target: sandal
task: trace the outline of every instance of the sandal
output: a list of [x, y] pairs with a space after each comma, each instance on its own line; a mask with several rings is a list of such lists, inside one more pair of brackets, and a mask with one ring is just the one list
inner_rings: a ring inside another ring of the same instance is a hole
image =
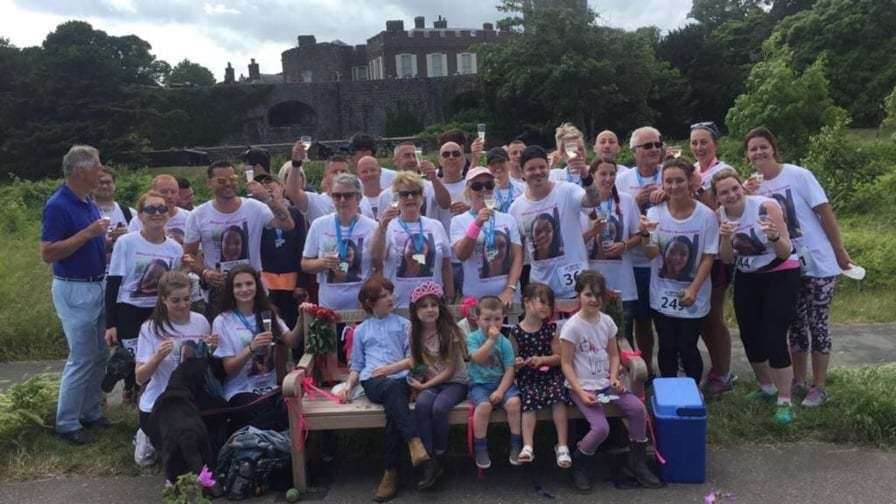
[[519, 463], [530, 463], [534, 461], [534, 452], [532, 446], [526, 445], [520, 452], [517, 459]]
[[555, 450], [557, 465], [561, 468], [566, 469], [572, 466], [572, 460], [569, 448], [565, 445], [555, 445]]

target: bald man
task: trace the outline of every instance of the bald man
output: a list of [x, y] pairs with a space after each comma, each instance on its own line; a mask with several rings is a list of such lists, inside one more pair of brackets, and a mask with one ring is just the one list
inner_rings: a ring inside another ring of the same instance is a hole
[[622, 149], [617, 136], [613, 131], [607, 130], [603, 130], [596, 136], [594, 144], [594, 151], [600, 159], [610, 162], [617, 163], [617, 168], [617, 177], [631, 168], [616, 162], [619, 154]]
[[[158, 193], [164, 198], [169, 209], [169, 220], [166, 225], [166, 235], [183, 245], [186, 226], [186, 221], [191, 211], [180, 208], [177, 204], [179, 200], [179, 187], [177, 179], [170, 175], [162, 174], [155, 177], [151, 182], [150, 190]], [[137, 231], [142, 230], [142, 222], [138, 217], [130, 220], [128, 227], [128, 232]]]

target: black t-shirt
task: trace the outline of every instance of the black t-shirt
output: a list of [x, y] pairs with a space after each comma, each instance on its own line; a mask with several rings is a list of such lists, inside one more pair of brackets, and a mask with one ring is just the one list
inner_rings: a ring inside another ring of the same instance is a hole
[[300, 266], [301, 254], [305, 243], [307, 227], [304, 218], [299, 210], [292, 206], [288, 208], [296, 227], [289, 231], [265, 228], [262, 233], [261, 246], [262, 271], [273, 273], [291, 273], [300, 272]]

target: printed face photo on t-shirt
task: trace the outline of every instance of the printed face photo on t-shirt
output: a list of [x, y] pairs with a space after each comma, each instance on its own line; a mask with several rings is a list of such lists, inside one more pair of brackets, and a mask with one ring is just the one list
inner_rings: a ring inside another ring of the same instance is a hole
[[227, 262], [241, 260], [245, 260], [249, 258], [248, 247], [249, 243], [248, 238], [248, 227], [246, 223], [243, 223], [242, 227], [234, 225], [229, 226], [223, 230], [220, 237], [219, 246], [221, 262]]
[[481, 246], [482, 258], [482, 263], [479, 277], [482, 279], [500, 276], [506, 276], [510, 270], [512, 259], [510, 238], [505, 231], [500, 230], [496, 230], [494, 236], [494, 244], [490, 248], [484, 239]]
[[662, 266], [659, 273], [659, 277], [673, 280], [687, 282], [693, 281], [696, 273], [696, 258], [699, 245], [699, 235], [695, 235], [690, 239], [683, 235], [673, 236], [673, 238], [664, 244], [661, 255], [662, 261]]
[[[401, 258], [397, 273], [397, 277], [402, 278], [425, 277], [431, 277], [434, 275], [435, 259], [435, 247], [433, 235], [430, 232], [422, 242], [418, 242], [420, 235], [417, 233], [407, 237], [401, 251]], [[418, 251], [418, 243], [423, 247]]]
[[545, 260], [563, 256], [564, 252], [562, 232], [559, 223], [559, 211], [557, 207], [554, 207], [552, 213], [540, 213], [529, 223], [528, 228], [529, 230], [528, 237], [531, 242], [533, 260]]
[[268, 346], [264, 348], [252, 353], [248, 375], [249, 376], [261, 375], [266, 374], [273, 370], [274, 366], [273, 362], [274, 358], [274, 352], [272, 351], [272, 347]]
[[327, 283], [356, 283], [361, 281], [361, 268], [363, 257], [363, 237], [358, 237], [357, 242], [350, 240], [345, 240], [345, 252], [344, 257], [339, 256], [340, 265], [338, 271], [329, 270], [327, 277]]
[[140, 281], [137, 284], [132, 295], [134, 297], [151, 297], [155, 298], [158, 294], [158, 287], [159, 281], [164, 273], [170, 270], [170, 265], [163, 259], [156, 258], [146, 262], [138, 260], [135, 268], [136, 272], [143, 271]]
[[800, 224], [796, 214], [793, 198], [792, 189], [788, 188], [784, 194], [776, 193], [770, 194], [779, 204], [783, 210], [783, 216], [788, 229], [788, 231], [790, 238], [801, 238], [802, 234]]
[[170, 238], [174, 240], [183, 245], [185, 236], [185, 231], [180, 228], [170, 228], [166, 230], [166, 235]]
[[589, 260], [622, 260], [622, 256], [608, 257], [607, 250], [613, 243], [623, 241], [622, 233], [623, 231], [622, 217], [614, 213], [608, 216], [603, 231], [592, 240], [588, 245]]
[[732, 239], [732, 246], [738, 255], [743, 256], [753, 256], [764, 255], [766, 247], [757, 234], [754, 227], [750, 227], [749, 233], [743, 232], [736, 233]]

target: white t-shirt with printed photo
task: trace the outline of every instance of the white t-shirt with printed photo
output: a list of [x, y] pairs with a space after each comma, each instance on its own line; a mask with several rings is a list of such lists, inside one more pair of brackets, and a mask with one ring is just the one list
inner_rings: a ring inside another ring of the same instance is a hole
[[705, 190], [710, 190], [713, 176], [717, 173], [725, 169], [731, 169], [731, 167], [723, 161], [717, 160], [717, 162], [710, 167], [705, 173], [700, 171], [702, 169], [700, 166], [699, 161], [694, 163], [697, 172], [701, 177], [701, 187]]
[[[661, 174], [661, 167], [657, 166], [656, 173], [651, 177], [642, 177], [636, 166], [627, 171], [617, 173], [616, 180], [616, 186], [617, 190], [620, 194], [624, 193], [630, 195], [634, 200], [642, 187], [648, 185], [653, 184], [659, 187], [662, 185]], [[646, 256], [640, 244], [630, 250], [630, 254], [633, 266], [643, 268], [650, 267], [650, 261]], [[652, 206], [649, 202], [645, 206], [638, 208], [643, 215]]]
[[[302, 255], [309, 258], [321, 258], [333, 255], [340, 255], [340, 262], [345, 265], [345, 271], [325, 270], [317, 274], [320, 305], [335, 310], [354, 309], [358, 307], [358, 293], [362, 283], [371, 275], [371, 257], [370, 246], [373, 235], [378, 225], [376, 221], [359, 214], [352, 226], [340, 226], [340, 235], [336, 232], [337, 215], [334, 213], [315, 220], [308, 231]], [[337, 240], [341, 236], [345, 244], [341, 255]]]
[[384, 276], [392, 281], [395, 287], [395, 294], [397, 307], [408, 307], [411, 290], [423, 282], [429, 280], [442, 284], [442, 259], [450, 257], [450, 248], [447, 234], [439, 221], [425, 217], [416, 222], [402, 222], [399, 217], [391, 220], [386, 230], [386, 246], [384, 266]]
[[[186, 224], [190, 211], [178, 208], [177, 213], [169, 219], [165, 226], [166, 235], [180, 243], [184, 242], [185, 236]], [[140, 231], [144, 226], [138, 215], [135, 215], [128, 226], [128, 232]]]
[[[451, 199], [451, 203], [460, 202], [468, 203], [467, 199], [464, 194], [466, 183], [462, 177], [459, 181], [451, 183], [445, 182], [443, 179], [442, 182], [449, 194]], [[435, 216], [442, 224], [447, 235], [451, 231], [451, 219], [455, 216], [450, 207], [446, 209], [436, 207]], [[452, 262], [459, 262], [453, 256], [452, 257]]]
[[[421, 214], [427, 217], [436, 218], [437, 212], [439, 208], [435, 198], [435, 192], [432, 183], [428, 180], [423, 180], [423, 195], [424, 201], [421, 210]], [[378, 199], [378, 215], [381, 215], [385, 209], [389, 208], [393, 203], [393, 194], [390, 185], [382, 191]]]
[[274, 218], [273, 213], [268, 206], [254, 199], [241, 197], [241, 206], [233, 213], [222, 213], [213, 207], [214, 200], [204, 203], [192, 211], [187, 220], [185, 243], [201, 242], [205, 267], [212, 268], [219, 266], [222, 271], [227, 271], [240, 264], [249, 264], [257, 270], [261, 270], [260, 244], [263, 230]]
[[669, 212], [667, 201], [648, 209], [648, 218], [659, 223], [655, 233], [650, 234], [658, 240], [660, 252], [651, 262], [650, 303], [651, 308], [667, 316], [678, 318], [701, 318], [707, 315], [710, 308], [711, 282], [708, 277], [702, 284], [693, 305], [686, 307], [680, 305], [680, 293], [693, 282], [704, 254], [718, 254], [719, 228], [716, 214], [702, 203], [696, 202], [694, 211], [686, 219], [680, 220], [673, 218]]
[[[363, 196], [360, 201], [359, 206], [359, 211], [362, 215], [374, 220], [378, 220], [379, 213], [379, 194], [375, 197], [371, 197]], [[380, 194], [382, 194], [381, 190]]]
[[[722, 222], [732, 220], [737, 222], [732, 242], [732, 249], [735, 256], [735, 267], [740, 271], [748, 273], [766, 269], [778, 259], [774, 244], [770, 242], [762, 229], [760, 219], [768, 214], [766, 209], [769, 205], [781, 207], [775, 199], [752, 195], [745, 197], [744, 211], [740, 217], [736, 219], [729, 218], [723, 205], [717, 210]], [[794, 253], [789, 259], [798, 259]]]
[[[595, 210], [603, 212], [607, 216], [607, 224], [602, 234], [586, 241], [590, 268], [598, 271], [605, 277], [608, 288], [620, 291], [622, 301], [633, 301], [638, 299], [637, 291], [631, 259], [631, 250], [624, 252], [621, 256], [612, 258], [604, 256], [601, 244], [605, 242], [624, 242], [637, 232], [640, 221], [640, 212], [632, 197], [624, 193], [619, 193], [619, 204], [615, 203], [612, 199], [601, 203]], [[580, 218], [583, 232], [593, 227], [593, 223], [585, 213]]]
[[803, 276], [820, 278], [836, 276], [841, 273], [833, 247], [821, 225], [821, 220], [814, 210], [818, 206], [829, 202], [826, 193], [812, 173], [808, 169], [790, 164], [784, 164], [780, 173], [773, 179], [765, 179], [760, 185], [757, 194], [776, 199], [782, 209], [791, 239], [801, 260]]
[[[262, 395], [268, 392], [277, 386], [274, 362], [274, 346], [269, 346], [265, 348], [260, 348], [248, 359], [237, 375], [228, 377], [224, 384], [225, 399], [229, 400], [235, 395], [241, 393], [251, 393]], [[217, 316], [212, 325], [213, 333], [219, 335], [220, 343], [214, 355], [221, 358], [232, 357], [240, 353], [262, 329], [258, 325], [254, 316], [245, 316], [245, 321], [234, 311], [228, 311]], [[282, 334], [286, 334], [289, 330], [279, 317], [277, 321]]]
[[581, 182], [581, 176], [571, 171], [568, 166], [564, 166], [564, 168], [555, 168], [550, 170], [549, 176], [549, 180], [556, 182], [567, 182], [579, 185]]
[[[594, 324], [584, 319], [579, 312], [565, 321], [560, 330], [560, 340], [572, 343], [576, 349], [573, 358], [573, 366], [577, 380], [583, 389], [593, 392], [607, 388], [610, 384], [609, 375], [609, 356], [607, 348], [610, 339], [616, 336], [618, 329], [611, 316], [601, 312], [598, 322]], [[565, 381], [565, 387], [570, 388], [569, 382]]]
[[575, 282], [579, 273], [588, 268], [588, 258], [581, 229], [580, 218], [585, 190], [577, 185], [565, 182], [553, 182], [554, 186], [547, 196], [538, 201], [530, 200], [525, 194], [517, 199], [511, 206], [509, 213], [518, 221], [523, 238], [525, 250], [531, 265], [530, 281], [548, 284], [559, 299], [569, 299], [575, 297]]
[[109, 275], [123, 277], [116, 301], [143, 308], [153, 308], [156, 304], [159, 280], [165, 272], [179, 268], [183, 254], [183, 246], [167, 236], [162, 243], [157, 244], [147, 241], [140, 232], [125, 234], [118, 239], [114, 248], [109, 269]]
[[203, 315], [191, 311], [189, 322], [185, 324], [166, 324], [162, 330], [156, 327], [151, 319], [142, 324], [139, 332], [135, 359], [137, 363], [145, 363], [149, 361], [163, 342], [170, 338], [174, 341], [174, 348], [159, 364], [140, 397], [139, 408], [141, 412], [149, 413], [158, 397], [164, 392], [172, 373], [180, 363], [180, 350], [184, 342], [191, 341], [196, 342], [211, 333], [208, 321]]
[[[513, 245], [522, 245], [517, 221], [507, 213], [495, 212], [493, 223], [486, 222], [480, 232], [472, 253], [466, 260], [462, 261], [464, 280], [464, 295], [478, 298], [489, 295], [496, 296], [502, 292], [507, 284], [507, 278], [513, 262], [512, 249]], [[452, 247], [466, 237], [466, 230], [476, 218], [470, 211], [455, 216], [452, 220], [450, 237]], [[486, 244], [489, 236], [494, 237], [488, 240], [492, 243]]]

